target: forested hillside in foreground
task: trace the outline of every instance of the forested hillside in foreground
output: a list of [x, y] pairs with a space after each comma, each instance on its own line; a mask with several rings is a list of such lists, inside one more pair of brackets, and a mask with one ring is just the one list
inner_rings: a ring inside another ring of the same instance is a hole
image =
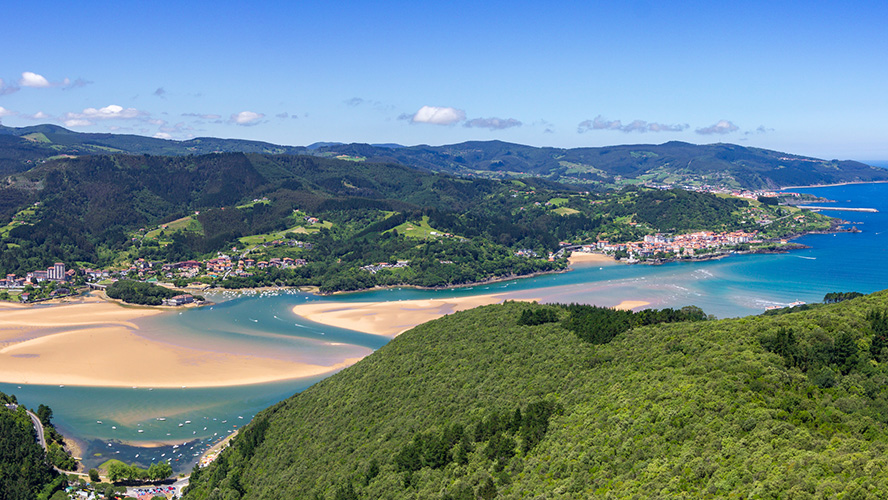
[[639, 327], [589, 342], [566, 330], [569, 308], [510, 303], [461, 312], [419, 326], [404, 334], [359, 363], [258, 415], [214, 465], [194, 473], [188, 499], [289, 498], [413, 498], [420, 499], [633, 497], [880, 498], [888, 488], [888, 397], [886, 354], [888, 291], [798, 313]]

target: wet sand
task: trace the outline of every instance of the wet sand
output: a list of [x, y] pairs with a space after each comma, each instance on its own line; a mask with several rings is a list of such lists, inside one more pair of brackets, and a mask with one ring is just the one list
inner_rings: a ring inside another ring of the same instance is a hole
[[122, 306], [94, 299], [77, 303], [52, 306], [18, 306], [14, 304], [0, 306], [0, 382], [28, 384], [171, 388], [180, 387], [218, 387], [262, 383], [321, 375], [346, 367], [358, 361], [361, 357], [343, 359], [329, 365], [293, 362], [247, 354], [220, 352], [176, 345], [152, 339], [139, 333], [138, 319], [163, 313], [157, 309]]
[[624, 300], [612, 308], [622, 310], [632, 310], [650, 305], [650, 302], [645, 301], [641, 300]]
[[[315, 322], [382, 336], [393, 337], [420, 324], [452, 313], [485, 305], [500, 303], [510, 298], [503, 294], [496, 294], [444, 299], [422, 300], [410, 300], [387, 302], [312, 303], [294, 306], [293, 313]], [[518, 299], [529, 301], [534, 299]]]

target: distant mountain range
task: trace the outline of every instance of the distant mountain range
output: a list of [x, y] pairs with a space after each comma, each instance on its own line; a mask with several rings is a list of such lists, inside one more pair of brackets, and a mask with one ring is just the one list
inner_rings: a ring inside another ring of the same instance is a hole
[[471, 177], [503, 178], [535, 176], [563, 183], [609, 187], [641, 183], [660, 185], [711, 185], [752, 189], [848, 182], [888, 181], [888, 170], [849, 160], [825, 160], [769, 150], [726, 144], [696, 145], [675, 141], [657, 145], [628, 145], [569, 149], [529, 146], [498, 141], [475, 141], [443, 146], [404, 146], [396, 144], [349, 144], [322, 142], [303, 147], [277, 145], [265, 142], [235, 139], [203, 138], [178, 141], [123, 134], [79, 133], [58, 126], [47, 124], [20, 128], [0, 126], [0, 176], [29, 170], [37, 162], [62, 155], [135, 154], [174, 156], [229, 152], [316, 156], [374, 163], [397, 163], [427, 170]]

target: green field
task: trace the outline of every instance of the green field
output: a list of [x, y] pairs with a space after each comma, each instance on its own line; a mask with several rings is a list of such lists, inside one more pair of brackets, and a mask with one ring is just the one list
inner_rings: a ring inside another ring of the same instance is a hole
[[581, 212], [578, 210], [566, 207], [560, 207], [555, 209], [554, 208], [553, 212], [563, 216], [568, 215], [579, 213]]
[[252, 245], [261, 244], [277, 240], [285, 239], [287, 233], [306, 234], [318, 232], [322, 228], [332, 228], [333, 224], [327, 220], [307, 227], [302, 225], [298, 225], [285, 230], [272, 233], [253, 235], [240, 238], [238, 241], [245, 245]]
[[192, 216], [187, 216], [162, 225], [146, 233], [144, 238], [157, 239], [161, 237], [161, 233], [162, 231], [166, 236], [179, 231], [190, 231], [203, 234], [203, 229], [198, 221]]
[[432, 228], [429, 224], [429, 216], [423, 216], [421, 221], [408, 221], [386, 232], [397, 230], [398, 234], [410, 237], [427, 240], [443, 237], [443, 231]]
[[39, 132], [32, 133], [22, 136], [25, 139], [33, 142], [46, 143], [52, 143], [44, 134]]
[[269, 205], [271, 202], [267, 198], [264, 198], [260, 199], [256, 199], [248, 203], [242, 205], [238, 205], [236, 208], [240, 209], [249, 208], [259, 204]]

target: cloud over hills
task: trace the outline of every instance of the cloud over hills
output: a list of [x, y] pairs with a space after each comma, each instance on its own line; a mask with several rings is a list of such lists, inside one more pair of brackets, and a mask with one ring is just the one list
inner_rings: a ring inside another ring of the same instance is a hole
[[258, 124], [261, 119], [265, 117], [265, 114], [251, 111], [242, 111], [235, 114], [230, 115], [230, 121], [238, 125], [247, 126]]
[[635, 120], [627, 125], [623, 125], [621, 120], [605, 120], [602, 115], [598, 115], [592, 120], [586, 120], [578, 124], [577, 133], [583, 133], [594, 130], [618, 130], [626, 133], [635, 132], [645, 133], [646, 132], [680, 132], [690, 127], [688, 124], [665, 124], [640, 120]]
[[716, 123], [707, 127], [700, 128], [695, 130], [696, 134], [709, 135], [717, 134], [721, 135], [730, 133], [739, 130], [739, 127], [728, 120], [721, 120]]
[[439, 125], [451, 125], [457, 123], [466, 119], [466, 115], [464, 110], [451, 107], [423, 106], [411, 117], [411, 123], [423, 123]]

